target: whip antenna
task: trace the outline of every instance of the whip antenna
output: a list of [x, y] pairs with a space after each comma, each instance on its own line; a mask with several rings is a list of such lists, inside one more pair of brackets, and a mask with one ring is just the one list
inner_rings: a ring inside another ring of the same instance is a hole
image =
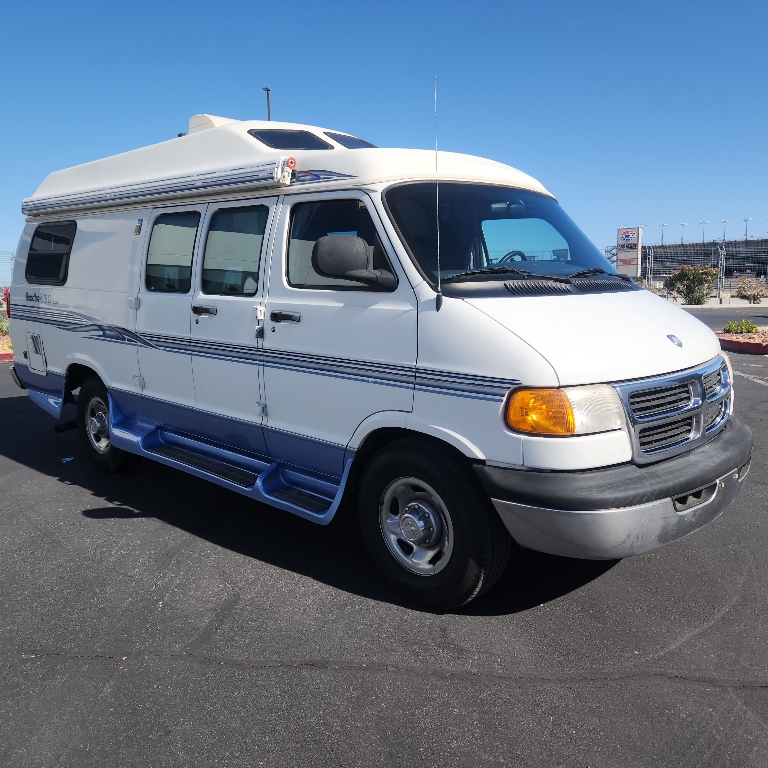
[[434, 122], [435, 144], [435, 162], [436, 184], [436, 222], [437, 244], [437, 275], [438, 281], [435, 307], [438, 312], [442, 306], [443, 298], [441, 290], [440, 246], [439, 207], [439, 193], [438, 166], [438, 134], [437, 111], [437, 79], [434, 75]]

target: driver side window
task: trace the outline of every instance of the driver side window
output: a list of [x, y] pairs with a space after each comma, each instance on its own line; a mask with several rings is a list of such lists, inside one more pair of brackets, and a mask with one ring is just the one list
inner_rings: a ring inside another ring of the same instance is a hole
[[349, 290], [364, 291], [373, 288], [356, 281], [319, 275], [312, 266], [312, 252], [316, 241], [323, 236], [350, 236], [362, 238], [368, 246], [368, 269], [391, 271], [391, 267], [377, 233], [371, 216], [363, 202], [356, 199], [336, 199], [296, 204], [292, 207], [287, 258], [287, 278], [290, 286], [300, 288]]

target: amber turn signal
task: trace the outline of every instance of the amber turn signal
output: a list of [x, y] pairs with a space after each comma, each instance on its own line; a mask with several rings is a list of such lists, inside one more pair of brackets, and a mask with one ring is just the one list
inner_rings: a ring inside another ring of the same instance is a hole
[[506, 411], [506, 421], [509, 427], [515, 431], [540, 435], [572, 435], [575, 431], [575, 420], [570, 402], [565, 392], [559, 389], [522, 389], [514, 392], [509, 400]]

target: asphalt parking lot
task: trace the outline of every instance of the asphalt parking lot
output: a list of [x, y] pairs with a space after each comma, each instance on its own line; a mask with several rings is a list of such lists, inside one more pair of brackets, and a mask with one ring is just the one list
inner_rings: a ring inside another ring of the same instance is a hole
[[[121, 766], [490, 766], [768, 766], [768, 540], [766, 472], [768, 437], [768, 357], [734, 354], [737, 414], [754, 430], [755, 446], [751, 474], [737, 503], [710, 526], [659, 551], [619, 562], [576, 561], [519, 550], [499, 586], [461, 611], [438, 615], [407, 602], [380, 580], [362, 553], [353, 520], [342, 514], [325, 529], [147, 461], [129, 475], [101, 476], [86, 463], [75, 432], [54, 434], [53, 421], [12, 384], [4, 363], [0, 372], [0, 766]], [[740, 309], [696, 311], [710, 325], [752, 315]]]

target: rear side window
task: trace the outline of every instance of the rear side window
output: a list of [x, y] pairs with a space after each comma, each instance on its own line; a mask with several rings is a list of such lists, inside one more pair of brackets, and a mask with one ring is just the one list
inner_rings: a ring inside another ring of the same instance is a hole
[[196, 211], [162, 214], [155, 219], [151, 235], [146, 270], [146, 288], [151, 291], [175, 293], [186, 293], [190, 291], [193, 253], [197, 231], [200, 219], [200, 213]]
[[38, 226], [33, 234], [26, 265], [25, 276], [27, 282], [33, 284], [63, 285], [67, 278], [69, 259], [76, 230], [76, 221], [63, 221]]
[[295, 204], [292, 209], [288, 257], [288, 281], [291, 286], [300, 288], [358, 290], [375, 290], [371, 287], [354, 281], [320, 275], [313, 269], [311, 261], [314, 244], [321, 237], [328, 235], [361, 237], [368, 244], [369, 268], [392, 270], [376, 231], [372, 218], [363, 202], [355, 199], [339, 199]]
[[247, 132], [255, 138], [270, 148], [284, 150], [326, 150], [333, 149], [332, 145], [310, 131], [300, 130], [268, 129], [252, 129]]
[[254, 295], [257, 290], [261, 249], [269, 210], [265, 205], [217, 210], [212, 217], [206, 241], [202, 280], [203, 292], [209, 294], [238, 295]]

